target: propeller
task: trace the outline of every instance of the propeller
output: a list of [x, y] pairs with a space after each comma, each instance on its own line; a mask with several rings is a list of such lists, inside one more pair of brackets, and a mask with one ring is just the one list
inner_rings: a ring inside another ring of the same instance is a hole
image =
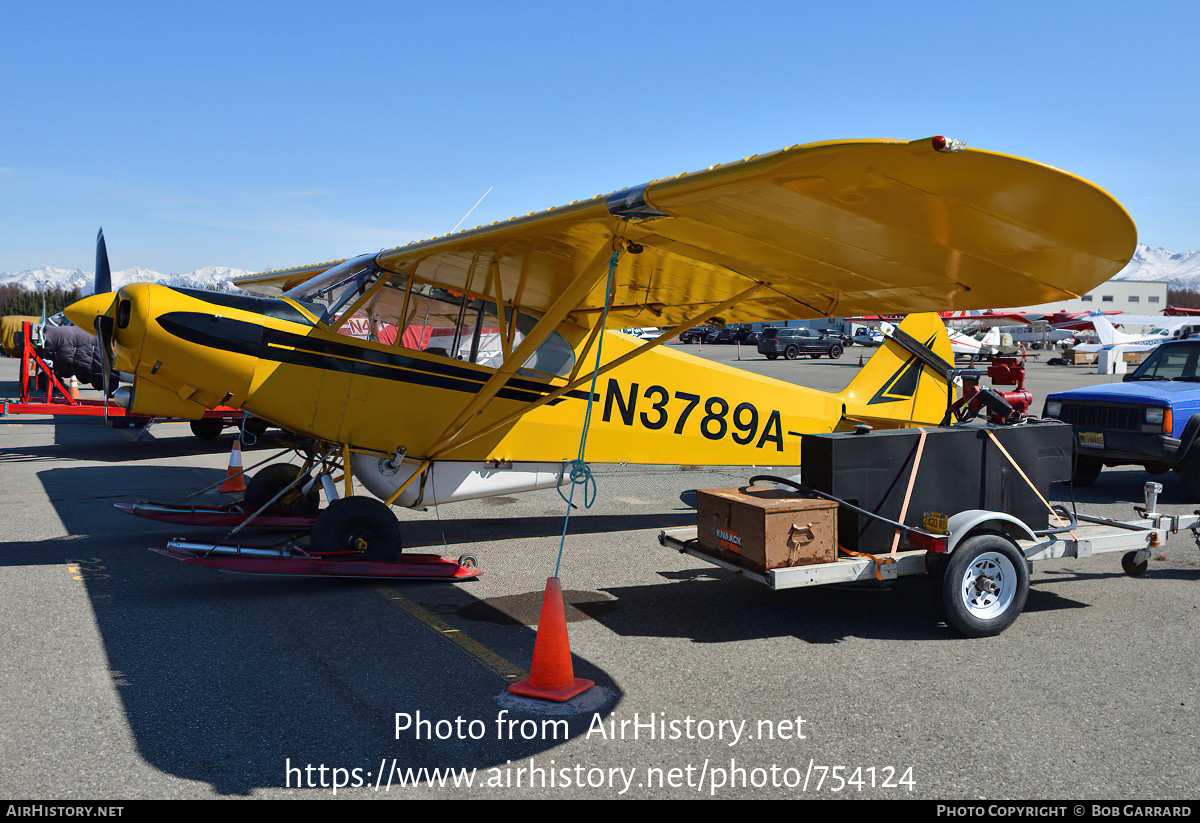
[[95, 271], [94, 276], [94, 294], [100, 294], [107, 293], [112, 291], [111, 271], [109, 263], [102, 226], [97, 234]]
[[75, 302], [64, 310], [69, 320], [78, 327], [95, 333], [98, 337], [101, 360], [103, 387], [107, 398], [112, 387], [112, 376], [115, 364], [114, 348], [117, 295], [112, 292], [112, 275], [102, 228], [98, 233], [96, 247], [96, 267], [94, 283], [94, 293]]
[[[111, 381], [115, 356], [113, 346], [115, 331], [115, 322], [110, 306], [109, 310], [95, 317], [95, 329], [99, 342], [99, 351], [101, 362], [103, 393], [106, 401], [104, 405], [106, 424], [108, 417], [108, 400], [111, 396]], [[111, 270], [102, 226], [98, 232], [96, 244], [96, 258], [94, 278], [94, 295], [112, 293]], [[112, 305], [116, 303], [116, 295], [113, 295]]]

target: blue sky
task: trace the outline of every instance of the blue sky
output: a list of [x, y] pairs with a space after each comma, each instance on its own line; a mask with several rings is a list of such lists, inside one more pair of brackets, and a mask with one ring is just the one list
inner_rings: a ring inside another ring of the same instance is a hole
[[429, 3], [32, 3], [3, 0], [0, 64], [0, 272], [49, 266], [92, 268], [96, 227], [104, 225], [113, 267], [183, 272], [212, 264], [262, 270], [338, 258], [448, 232], [489, 187], [495, 187], [464, 226], [499, 220], [658, 178], [796, 144], [838, 138], [952, 136], [976, 147], [1028, 157], [1082, 175], [1116, 195], [1137, 221], [1142, 242], [1179, 251], [1200, 248], [1200, 4], [779, 2]]

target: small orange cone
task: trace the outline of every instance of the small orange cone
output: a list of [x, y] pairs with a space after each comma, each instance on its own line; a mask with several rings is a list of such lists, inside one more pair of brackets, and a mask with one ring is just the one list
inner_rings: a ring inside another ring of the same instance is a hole
[[534, 648], [530, 675], [528, 679], [510, 685], [508, 690], [514, 694], [562, 702], [571, 699], [595, 685], [593, 681], [574, 677], [566, 625], [564, 601], [559, 580], [555, 577], [549, 577], [547, 583]]
[[863, 366], [864, 364], [863, 354], [860, 351], [859, 363], [858, 361], [858, 366]]
[[72, 375], [67, 382], [68, 393], [71, 398], [77, 400], [79, 399], [79, 383], [76, 377]]
[[221, 493], [229, 493], [244, 492], [246, 488], [242, 468], [243, 464], [240, 440], [235, 438], [231, 450], [229, 462], [227, 468], [225, 481], [216, 490]]

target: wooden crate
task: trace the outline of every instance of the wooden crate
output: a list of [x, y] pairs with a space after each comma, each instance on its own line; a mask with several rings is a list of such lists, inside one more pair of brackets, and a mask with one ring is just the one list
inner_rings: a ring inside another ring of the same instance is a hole
[[697, 519], [699, 543], [706, 551], [759, 570], [832, 562], [837, 560], [837, 504], [830, 501], [798, 497], [793, 493], [765, 487], [757, 488], [744, 487], [735, 489], [697, 490]]

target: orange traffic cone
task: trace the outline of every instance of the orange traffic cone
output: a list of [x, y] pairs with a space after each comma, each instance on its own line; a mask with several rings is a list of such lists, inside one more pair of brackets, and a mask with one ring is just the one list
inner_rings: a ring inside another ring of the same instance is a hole
[[864, 364], [863, 354], [860, 351], [859, 363], [858, 361], [858, 366], [863, 366]]
[[231, 493], [244, 492], [246, 488], [242, 469], [243, 465], [240, 439], [235, 438], [231, 450], [225, 481], [216, 490], [221, 493]]
[[547, 583], [534, 648], [530, 675], [528, 679], [509, 685], [509, 691], [518, 695], [546, 699], [561, 702], [569, 700], [595, 685], [593, 681], [574, 677], [566, 625], [564, 601], [558, 577], [549, 577]]
[[67, 380], [67, 387], [70, 398], [77, 400], [79, 399], [79, 383], [76, 377], [73, 375]]

